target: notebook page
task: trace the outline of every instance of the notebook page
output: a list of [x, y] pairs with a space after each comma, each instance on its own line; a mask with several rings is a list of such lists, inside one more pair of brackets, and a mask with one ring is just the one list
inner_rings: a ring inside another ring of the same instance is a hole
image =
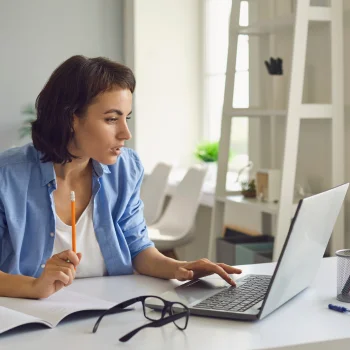
[[10, 309], [15, 310], [48, 322], [54, 328], [62, 319], [71, 314], [78, 311], [89, 310], [105, 310], [115, 305], [114, 303], [73, 292], [71, 292], [61, 289], [60, 291], [45, 299], [38, 299], [36, 300], [30, 299], [8, 298], [0, 297], [0, 305]]
[[42, 321], [34, 317], [0, 306], [0, 334], [21, 325], [32, 323], [42, 323], [48, 325], [45, 321]]

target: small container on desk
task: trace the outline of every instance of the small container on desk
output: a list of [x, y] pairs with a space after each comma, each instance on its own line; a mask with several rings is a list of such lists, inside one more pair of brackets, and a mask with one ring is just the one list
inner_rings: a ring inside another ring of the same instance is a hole
[[350, 249], [344, 249], [336, 252], [337, 260], [337, 300], [344, 302], [350, 302]]

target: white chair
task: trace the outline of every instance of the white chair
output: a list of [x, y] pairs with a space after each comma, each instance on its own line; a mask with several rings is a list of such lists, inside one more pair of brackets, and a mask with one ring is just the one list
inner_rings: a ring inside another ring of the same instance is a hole
[[171, 256], [175, 255], [173, 249], [189, 242], [193, 239], [193, 228], [198, 207], [201, 195], [201, 191], [204, 181], [207, 169], [205, 167], [195, 166], [190, 168], [182, 180], [177, 186], [175, 192], [164, 213], [158, 222], [148, 228], [148, 232], [150, 239], [154, 242], [157, 249], [163, 252], [170, 252]]
[[154, 168], [151, 174], [147, 176], [141, 187], [140, 196], [144, 204], [144, 215], [147, 225], [151, 225], [155, 223], [159, 218], [161, 214], [163, 208], [168, 182], [169, 175], [172, 169], [172, 165], [160, 162]]

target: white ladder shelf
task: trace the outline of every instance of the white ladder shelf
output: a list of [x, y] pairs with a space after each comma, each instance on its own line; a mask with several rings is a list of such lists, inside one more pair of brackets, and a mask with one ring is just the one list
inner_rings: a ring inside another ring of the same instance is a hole
[[[221, 129], [220, 147], [216, 188], [216, 197], [213, 210], [208, 252], [209, 259], [215, 260], [216, 240], [221, 234], [224, 224], [224, 216], [225, 204], [222, 199], [228, 196], [226, 189], [226, 176], [228, 168], [228, 164], [232, 118], [241, 116], [254, 117], [270, 117], [287, 118], [284, 154], [282, 169], [281, 195], [278, 207], [275, 211], [277, 215], [273, 260], [277, 260], [283, 246], [290, 225], [291, 215], [295, 207], [293, 203], [300, 125], [302, 119], [328, 119], [332, 121], [331, 127], [332, 165], [332, 185], [336, 186], [344, 183], [344, 99], [343, 22], [343, 5], [342, 0], [330, 0], [330, 7], [310, 6], [310, 0], [296, 0], [295, 14], [281, 19], [250, 25], [246, 27], [239, 27], [238, 23], [240, 7], [240, 0], [233, 0], [231, 11], [224, 100]], [[265, 110], [254, 108], [240, 109], [232, 108], [238, 34], [263, 35], [277, 29], [294, 25], [294, 31], [291, 72], [290, 77], [290, 88], [288, 92], [288, 105], [286, 110]], [[302, 98], [304, 79], [307, 41], [309, 28], [309, 22], [330, 22], [332, 88], [331, 104], [302, 104]], [[331, 239], [330, 248], [332, 254], [337, 250], [343, 248], [345, 243], [344, 232], [344, 209], [341, 210]]]

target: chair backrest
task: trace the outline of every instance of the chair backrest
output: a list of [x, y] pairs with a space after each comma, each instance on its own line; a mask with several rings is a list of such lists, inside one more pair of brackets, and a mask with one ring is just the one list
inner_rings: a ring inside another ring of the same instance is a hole
[[154, 168], [151, 174], [147, 176], [141, 187], [140, 196], [144, 204], [144, 215], [147, 225], [154, 224], [159, 218], [163, 208], [168, 182], [169, 175], [172, 169], [172, 165], [160, 162]]
[[194, 223], [198, 207], [200, 202], [201, 192], [207, 170], [207, 168], [202, 166], [193, 166], [188, 170], [183, 179], [177, 186], [175, 191], [164, 213], [155, 226], [157, 228], [162, 232], [164, 232], [168, 235], [174, 236], [174, 238], [181, 238], [191, 233], [191, 229]]

